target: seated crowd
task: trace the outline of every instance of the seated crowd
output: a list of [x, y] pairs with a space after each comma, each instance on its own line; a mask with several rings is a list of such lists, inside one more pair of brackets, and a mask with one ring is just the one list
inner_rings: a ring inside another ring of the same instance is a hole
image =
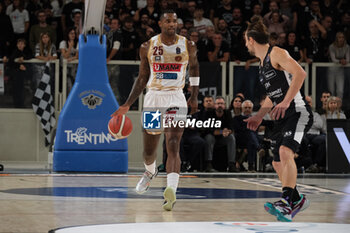
[[[232, 100], [228, 108], [224, 97], [205, 96], [203, 99], [203, 105], [201, 109], [190, 117], [204, 121], [210, 119], [214, 119], [221, 122], [221, 128], [185, 128], [181, 143], [180, 155], [182, 162], [181, 172], [205, 171], [203, 172], [240, 172], [244, 171], [253, 172], [259, 171], [266, 172], [273, 172], [272, 166], [273, 150], [271, 146], [270, 133], [275, 125], [268, 113], [264, 118], [262, 123], [256, 131], [248, 130], [247, 124], [244, 120], [256, 113], [253, 102], [244, 98], [243, 93], [238, 93]], [[327, 119], [347, 119], [341, 109], [341, 103], [340, 98], [332, 96], [330, 92], [324, 92], [322, 100], [323, 102], [323, 107], [313, 112], [314, 121], [312, 126], [302, 140], [301, 146], [295, 156], [296, 163], [299, 172], [308, 172], [312, 173], [321, 172], [325, 172], [326, 162], [326, 123]], [[166, 164], [166, 152], [165, 143], [163, 143], [163, 164]], [[312, 100], [310, 96], [306, 96], [306, 102], [312, 107]], [[261, 106], [266, 96], [263, 96], [260, 103]], [[159, 169], [165, 169], [162, 164]]]

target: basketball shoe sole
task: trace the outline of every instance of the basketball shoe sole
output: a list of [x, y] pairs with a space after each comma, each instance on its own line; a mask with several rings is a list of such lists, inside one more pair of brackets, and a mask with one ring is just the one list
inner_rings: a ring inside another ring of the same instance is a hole
[[164, 191], [163, 196], [164, 198], [163, 209], [167, 211], [171, 211], [173, 208], [176, 202], [176, 196], [175, 192], [172, 187], [167, 187]]

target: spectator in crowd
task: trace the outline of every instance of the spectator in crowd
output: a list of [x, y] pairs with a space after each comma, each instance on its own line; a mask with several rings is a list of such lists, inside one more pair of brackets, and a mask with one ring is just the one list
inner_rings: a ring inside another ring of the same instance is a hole
[[322, 116], [321, 114], [324, 124], [323, 123], [324, 128], [323, 131], [326, 132], [327, 130], [326, 125], [327, 127], [327, 122], [326, 124], [327, 119], [346, 119], [346, 118], [345, 114], [341, 112], [339, 104], [337, 98], [334, 96], [330, 96], [327, 102], [327, 106], [326, 111]]
[[229, 28], [231, 32], [235, 38], [240, 38], [246, 28], [246, 23], [243, 19], [242, 13], [240, 8], [235, 7], [233, 10], [231, 23], [228, 23]]
[[[106, 36], [107, 40], [107, 58], [106, 62], [108, 63], [112, 60], [116, 60], [121, 59], [121, 50], [122, 36], [123, 36], [121, 31], [120, 28], [119, 20], [117, 18], [113, 18], [112, 20], [111, 18], [110, 30], [107, 34]], [[111, 87], [118, 101], [119, 101], [118, 82], [118, 78], [120, 74], [119, 66], [117, 65], [108, 65], [107, 68]]]
[[[122, 30], [121, 54], [121, 60], [138, 60], [139, 58], [138, 53], [138, 49], [140, 45], [140, 40], [138, 34], [134, 28], [134, 23], [132, 17], [128, 15], [123, 22]], [[120, 97], [121, 97], [120, 101], [123, 102], [126, 100], [132, 87], [134, 80], [134, 78], [138, 72], [137, 67], [130, 65], [124, 65], [120, 67], [119, 89]], [[134, 106], [137, 104], [135, 102]]]
[[57, 59], [57, 54], [56, 47], [52, 42], [50, 36], [47, 32], [45, 32], [40, 35], [40, 39], [35, 48], [35, 58], [46, 61], [54, 60]]
[[186, 37], [188, 39], [189, 38], [188, 29], [186, 28], [181, 28], [179, 34], [180, 35]]
[[[198, 119], [205, 120], [210, 116], [215, 109], [214, 97], [209, 95], [207, 95], [203, 97], [203, 108], [197, 113]], [[204, 137], [208, 132], [204, 129], [199, 129], [201, 133], [201, 136]]]
[[[326, 136], [324, 131], [324, 122], [321, 117], [317, 112], [313, 111], [313, 123], [310, 129], [306, 134], [303, 139], [303, 143], [307, 146], [311, 153], [312, 161], [312, 165], [306, 169], [306, 172], [311, 172], [313, 173], [322, 171], [325, 166], [326, 160]], [[310, 106], [312, 107], [312, 100], [310, 96], [306, 96], [305, 99]]]
[[206, 28], [209, 26], [214, 26], [212, 22], [207, 18], [205, 18], [203, 17], [204, 11], [203, 7], [199, 6], [195, 9], [194, 14], [194, 20], [193, 18], [194, 28], [202, 35], [204, 35], [206, 32]]
[[149, 24], [150, 20], [149, 17], [147, 13], [143, 13], [140, 17], [140, 21], [138, 26], [137, 24], [136, 30], [140, 39], [141, 44], [142, 43], [148, 40], [147, 37], [146, 32], [149, 27], [151, 27], [150, 22]]
[[232, 50], [232, 57], [234, 61], [238, 64], [241, 62], [245, 62], [244, 68], [239, 67], [238, 69], [235, 69], [234, 76], [234, 93], [242, 92], [248, 99], [254, 100], [255, 97], [260, 96], [256, 89], [256, 81], [258, 73], [258, 67], [254, 66], [251, 66], [251, 64], [256, 63], [259, 59], [251, 55], [248, 51], [245, 45], [244, 35], [242, 34], [240, 39], [238, 43], [234, 43], [236, 47], [232, 47], [231, 52]]
[[244, 100], [245, 99], [238, 95], [236, 95], [232, 100], [230, 104], [229, 109], [231, 113], [231, 117], [233, 118], [234, 117], [242, 114], [242, 104]]
[[327, 107], [327, 102], [328, 100], [331, 96], [332, 95], [331, 92], [327, 91], [323, 91], [321, 95], [320, 102], [321, 100], [322, 106], [322, 107], [317, 110], [317, 112], [320, 116], [321, 115], [325, 114]]
[[[205, 143], [206, 143], [204, 139], [200, 136], [201, 132], [197, 127], [190, 127], [185, 129], [181, 140], [184, 148], [184, 155], [185, 155], [182, 159], [181, 157], [183, 168], [184, 166], [183, 170], [188, 171], [193, 171], [194, 169], [198, 171], [203, 169], [202, 168], [202, 162], [204, 158]], [[199, 112], [197, 112], [191, 115], [191, 119], [196, 119], [197, 121], [201, 117]], [[190, 87], [189, 85], [187, 89], [188, 91], [186, 95], [188, 98], [190, 95]]]
[[123, 37], [121, 51], [122, 60], [138, 60], [138, 56], [137, 51], [140, 43], [138, 35], [134, 27], [133, 19], [131, 17], [127, 17], [124, 21], [123, 23], [122, 32]]
[[[232, 120], [232, 127], [234, 130], [237, 143], [237, 148], [244, 149], [247, 151], [248, 167], [248, 172], [255, 172], [255, 164], [257, 151], [259, 144], [256, 132], [252, 131], [247, 128], [247, 123], [243, 121], [251, 116], [252, 116], [253, 108], [253, 103], [249, 100], [245, 100], [242, 104], [242, 114], [235, 116]], [[241, 164], [236, 164], [236, 168], [241, 168]]]
[[[191, 36], [189, 37], [191, 41], [193, 41], [197, 46], [199, 39], [199, 33], [196, 29], [192, 29], [189, 34]], [[198, 54], [198, 51], [197, 52]]]
[[322, 0], [324, 1], [320, 1], [320, 4], [321, 12], [323, 16], [324, 19], [325, 15], [333, 15], [337, 21], [338, 17], [338, 7], [339, 3], [337, 3], [342, 1], [328, 0]]
[[158, 24], [158, 23], [161, 13], [158, 7], [155, 3], [155, 0], [147, 0], [147, 6], [136, 12], [134, 19], [135, 22], [138, 22], [141, 16], [145, 14], [147, 14], [149, 18], [149, 25], [157, 31], [159, 32], [160, 30]]
[[107, 0], [106, 3], [105, 11], [105, 15], [107, 15], [107, 17], [111, 20], [115, 18], [118, 18], [119, 17], [119, 13], [118, 9], [119, 9], [115, 3], [115, 0]]
[[229, 26], [233, 20], [233, 13], [232, 15], [233, 9], [231, 4], [232, 2], [232, 0], [222, 0], [221, 2], [222, 6], [218, 7], [215, 11], [214, 16], [214, 24], [216, 29], [220, 18], [224, 19]]
[[326, 41], [326, 45], [329, 46], [335, 39], [335, 35], [336, 33], [333, 28], [332, 23], [333, 25], [333, 20], [331, 16], [329, 15], [325, 15], [323, 19], [321, 20], [321, 24], [325, 29], [327, 33]]
[[[72, 27], [67, 30], [67, 35], [65, 36], [65, 40], [61, 41], [59, 45], [59, 50], [61, 53], [61, 65], [64, 58], [65, 59], [69, 62], [78, 59], [78, 39], [76, 33], [75, 28]], [[71, 89], [75, 79], [76, 69], [77, 66], [74, 64], [67, 64], [67, 91], [69, 92]]]
[[158, 1], [159, 7], [160, 12], [163, 12], [169, 8], [168, 4], [168, 0], [160, 0]]
[[223, 40], [227, 42], [230, 48], [231, 48], [232, 42], [232, 36], [231, 32], [228, 27], [227, 23], [224, 21], [226, 20], [220, 19], [218, 23], [218, 28], [217, 32], [219, 32], [222, 36]]
[[229, 59], [230, 51], [229, 46], [226, 41], [223, 41], [222, 36], [220, 33], [215, 33], [212, 39], [211, 43], [209, 43], [208, 48], [208, 58], [210, 62], [225, 62], [229, 61]]
[[278, 44], [278, 34], [274, 32], [270, 34], [269, 41], [269, 45], [272, 46], [277, 46]]
[[292, 27], [293, 31], [299, 32], [298, 33], [298, 39], [304, 40], [308, 32], [308, 30], [306, 26], [305, 28], [306, 18], [308, 13], [310, 9], [306, 0], [297, 0], [299, 1], [295, 4], [294, 5], [292, 9], [293, 15], [293, 20]]
[[2, 46], [3, 54], [5, 54], [7, 55], [9, 51], [11, 42], [12, 42], [14, 35], [12, 24], [10, 19], [8, 15], [5, 14], [4, 2], [0, 2], [0, 26], [1, 30], [0, 39], [0, 45]]
[[254, 3], [252, 7], [252, 15], [249, 20], [249, 22], [251, 18], [255, 16], [263, 17], [262, 16], [262, 5], [261, 7], [260, 3], [256, 2], [258, 3]]
[[242, 12], [243, 18], [244, 16], [244, 21], [248, 20], [252, 17], [254, 9], [254, 6], [258, 3], [261, 9], [262, 5], [259, 4], [261, 3], [263, 1], [255, 0], [244, 0], [242, 1], [236, 0], [233, 1], [233, 6], [240, 8]]
[[[53, 13], [51, 4], [47, 3], [44, 4], [43, 5], [42, 10], [43, 10], [46, 16], [46, 20], [47, 24], [49, 24], [55, 31], [57, 30], [58, 22], [54, 20]], [[33, 25], [32, 22], [31, 25]]]
[[104, 16], [104, 22], [103, 29], [103, 33], [106, 34], [110, 31], [110, 25], [111, 21], [105, 13]]
[[61, 23], [64, 35], [65, 33], [66, 35], [68, 27], [69, 28], [75, 26], [76, 22], [74, 21], [74, 17], [75, 13], [79, 12], [81, 14], [84, 8], [84, 3], [80, 0], [73, 0], [70, 2], [65, 4], [63, 7], [61, 18]]
[[51, 39], [53, 44], [56, 44], [56, 32], [51, 26], [47, 24], [46, 19], [46, 15], [44, 11], [45, 10], [39, 10], [37, 13], [38, 24], [32, 26], [30, 30], [29, 39], [31, 52], [32, 51], [36, 50], [35, 49], [36, 44], [38, 43], [40, 39], [40, 35], [43, 33], [48, 33]]
[[278, 12], [280, 11], [276, 10], [273, 10], [270, 15], [269, 18], [269, 19], [266, 24], [267, 27], [269, 32], [271, 33], [275, 32], [278, 35], [285, 32], [287, 29], [288, 31], [288, 23], [289, 23], [287, 19], [283, 18], [283, 15]]
[[280, 3], [280, 12], [281, 14], [286, 16], [288, 17], [290, 22], [294, 21], [293, 20], [293, 14], [291, 5], [290, 0], [281, 0]]
[[28, 34], [29, 26], [30, 21], [28, 12], [24, 7], [24, 0], [14, 0], [12, 6], [11, 10], [9, 10], [9, 9], [11, 5], [7, 8], [6, 12], [9, 16], [11, 20], [14, 31], [15, 40], [17, 41], [20, 38], [28, 38]]
[[297, 41], [297, 37], [295, 32], [291, 31], [292, 32], [287, 33], [287, 42], [283, 48], [287, 50], [291, 57], [299, 63], [303, 62], [304, 58], [304, 52], [302, 47]]
[[5, 45], [5, 44], [0, 42], [0, 58], [4, 64], [5, 63], [8, 61], [8, 50]]
[[197, 46], [197, 50], [198, 50], [197, 54], [198, 60], [199, 62], [208, 61], [208, 47], [211, 40], [212, 42], [212, 39], [215, 33], [215, 30], [213, 26], [208, 26], [206, 29], [206, 35], [204, 36], [198, 41]]
[[42, 9], [42, 2], [41, 4], [40, 0], [29, 0], [27, 4], [26, 5], [26, 9], [28, 12], [30, 20], [30, 24], [33, 25], [38, 24], [38, 20], [37, 15], [38, 11]]
[[310, 9], [306, 16], [306, 23], [307, 23], [313, 20], [320, 22], [323, 17], [320, 6], [319, 0], [311, 0], [309, 5]]
[[[50, 35], [47, 33], [42, 33], [40, 36], [40, 40], [37, 44], [35, 48], [35, 58], [46, 62], [57, 59], [57, 54], [56, 47], [51, 41]], [[33, 89], [35, 90], [37, 87], [41, 79], [43, 73], [45, 69], [45, 64], [36, 64], [34, 67], [35, 71], [34, 72]]]
[[26, 79], [28, 75], [27, 69], [27, 65], [23, 63], [23, 61], [32, 58], [31, 54], [29, 50], [25, 49], [26, 45], [26, 41], [22, 38], [17, 40], [17, 45], [15, 49], [12, 53], [9, 59], [9, 64], [8, 64], [11, 70], [11, 79], [13, 87], [13, 97], [14, 107], [17, 108], [24, 108], [25, 106], [24, 89], [24, 84]]
[[193, 20], [194, 16], [195, 8], [196, 10], [197, 5], [196, 1], [192, 0], [188, 0], [186, 4], [185, 1], [180, 8], [178, 8], [176, 12], [180, 18], [181, 18], [185, 21], [191, 19], [189, 20]]
[[312, 62], [322, 62], [326, 61], [326, 43], [325, 38], [326, 40], [327, 33], [323, 26], [317, 21], [313, 20], [309, 22], [309, 29], [310, 35], [309, 37], [305, 39], [304, 51], [305, 57], [305, 61], [309, 64]]
[[[146, 30], [145, 37], [146, 40], [144, 41], [148, 41], [150, 39], [152, 39], [150, 38], [156, 35], [156, 34], [153, 28], [152, 27], [148, 27]], [[141, 43], [143, 42], [142, 40]]]
[[283, 47], [286, 43], [286, 34], [287, 33], [283, 32], [279, 34], [278, 35], [277, 44], [279, 47]]
[[344, 32], [345, 36], [347, 41], [350, 41], [350, 9], [342, 14], [340, 23], [336, 26], [337, 30], [335, 31], [340, 31]]
[[[135, 18], [132, 19], [137, 19], [136, 12], [137, 14], [137, 8], [135, 2], [136, 1], [128, 0], [124, 0], [121, 6], [119, 13], [119, 18], [122, 23], [123, 23], [125, 17], [130, 16]], [[126, 14], [127, 15], [123, 17], [122, 14]]]
[[[78, 11], [77, 11], [73, 13], [72, 12], [73, 21], [74, 23], [72, 27], [74, 27], [76, 30], [76, 34], [78, 35], [80, 34], [80, 30], [81, 24], [80, 26], [81, 18], [82, 13]], [[106, 19], [108, 22], [109, 24], [109, 18], [106, 17]]]
[[193, 19], [192, 18], [188, 18], [184, 20], [184, 26], [182, 26], [188, 30], [188, 31], [192, 29], [194, 26]]
[[221, 121], [221, 129], [213, 129], [205, 136], [206, 146], [205, 152], [206, 168], [205, 170], [208, 172], [212, 172], [215, 171], [212, 164], [214, 153], [214, 145], [220, 145], [225, 146], [227, 149], [228, 171], [233, 172], [237, 171], [235, 166], [236, 146], [236, 141], [232, 131], [230, 120], [231, 118], [229, 111], [225, 109], [226, 107], [224, 97], [218, 96], [215, 101], [215, 110], [212, 114], [208, 114], [209, 118], [213, 118], [216, 120]]
[[[345, 36], [343, 32], [337, 32], [335, 41], [329, 46], [329, 53], [331, 61], [336, 64], [336, 66], [332, 66], [328, 68], [328, 88], [332, 93], [336, 93], [336, 95], [341, 99], [343, 98], [344, 88], [345, 68], [344, 66], [350, 62], [350, 47], [345, 39]], [[336, 84], [336, 88], [335, 87]]]
[[[268, 25], [272, 23], [272, 19], [271, 14], [276, 11], [279, 12], [279, 8], [278, 3], [276, 0], [271, 0], [269, 4], [269, 12], [264, 15], [263, 20], [265, 25]], [[288, 24], [289, 22], [289, 18], [285, 15], [281, 15], [282, 20]]]

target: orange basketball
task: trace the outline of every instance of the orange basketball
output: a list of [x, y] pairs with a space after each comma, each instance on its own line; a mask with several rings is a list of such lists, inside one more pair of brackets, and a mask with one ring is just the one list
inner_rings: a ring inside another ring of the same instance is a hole
[[127, 137], [131, 134], [133, 126], [131, 120], [127, 116], [123, 115], [116, 115], [118, 116], [114, 116], [109, 120], [108, 127], [109, 132], [114, 138], [118, 139], [122, 139]]

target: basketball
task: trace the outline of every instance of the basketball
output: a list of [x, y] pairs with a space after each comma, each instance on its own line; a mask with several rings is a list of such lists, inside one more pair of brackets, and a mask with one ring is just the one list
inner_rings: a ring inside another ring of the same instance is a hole
[[118, 139], [122, 139], [127, 137], [131, 134], [133, 126], [131, 120], [127, 116], [123, 115], [116, 115], [118, 116], [113, 116], [109, 121], [108, 126], [108, 130], [111, 135], [115, 138]]

